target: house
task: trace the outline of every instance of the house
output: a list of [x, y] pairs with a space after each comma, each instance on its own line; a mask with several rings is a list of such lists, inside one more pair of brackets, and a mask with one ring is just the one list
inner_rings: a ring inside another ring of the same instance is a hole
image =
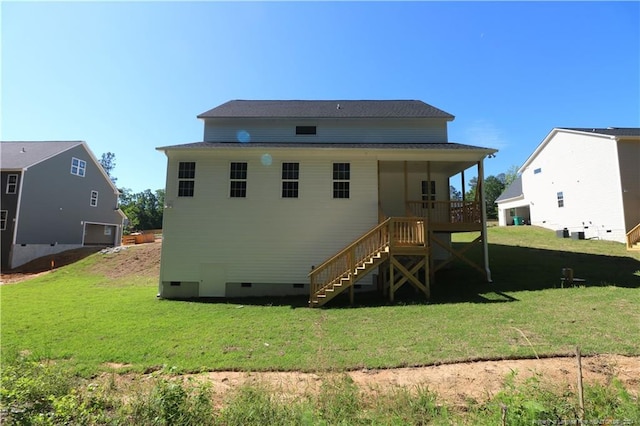
[[0, 219], [2, 268], [13, 269], [36, 258], [90, 245], [119, 245], [125, 215], [118, 209], [118, 191], [86, 144], [81, 141], [10, 142], [2, 141], [0, 145], [1, 195]]
[[[413, 100], [385, 101], [327, 100], [318, 101], [274, 101], [232, 100], [197, 116], [204, 122], [204, 141], [158, 148], [168, 159], [159, 298], [223, 297], [310, 294], [310, 306], [319, 306], [347, 290], [352, 301], [355, 288], [380, 289], [392, 299], [397, 288], [407, 282], [429, 296], [429, 284], [437, 270], [449, 264], [455, 257], [464, 259], [490, 280], [485, 233], [483, 201], [453, 201], [449, 199], [450, 177], [459, 176], [464, 187], [464, 171], [473, 167], [483, 183], [483, 159], [496, 150], [448, 142], [447, 125], [455, 117], [424, 102]], [[484, 245], [484, 259], [474, 263], [452, 248], [451, 232], [478, 231], [475, 243]]]
[[640, 145], [640, 128], [554, 128], [545, 138], [519, 169], [519, 178], [498, 198], [499, 224], [503, 226], [513, 224], [515, 216], [525, 222], [558, 231], [559, 236], [571, 236], [575, 238], [590, 238], [626, 242], [628, 233], [635, 235], [634, 242], [640, 241]]

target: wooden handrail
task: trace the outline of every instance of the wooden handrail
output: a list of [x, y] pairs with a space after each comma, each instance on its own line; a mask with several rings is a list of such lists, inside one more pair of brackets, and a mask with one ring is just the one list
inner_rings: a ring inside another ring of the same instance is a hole
[[424, 218], [428, 218], [430, 223], [445, 223], [449, 224], [464, 223], [481, 223], [482, 219], [482, 213], [480, 203], [475, 201], [456, 200], [454, 201], [431, 201], [422, 200], [418, 201], [407, 201], [407, 210], [410, 215]]
[[640, 223], [637, 225], [626, 234], [626, 237], [627, 249], [632, 249], [633, 245], [639, 242], [640, 242]]
[[317, 294], [321, 290], [343, 279], [348, 279], [358, 266], [362, 266], [374, 256], [384, 251], [387, 247], [414, 246], [426, 245], [424, 219], [415, 217], [403, 218], [391, 217], [376, 226], [352, 243], [314, 269], [309, 274], [311, 285], [311, 295]]

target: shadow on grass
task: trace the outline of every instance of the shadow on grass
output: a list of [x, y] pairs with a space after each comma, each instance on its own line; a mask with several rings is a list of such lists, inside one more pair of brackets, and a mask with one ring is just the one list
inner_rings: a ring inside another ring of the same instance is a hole
[[[520, 291], [533, 291], [556, 288], [561, 289], [562, 268], [573, 268], [575, 278], [586, 280], [575, 284], [586, 287], [603, 286], [613, 286], [629, 288], [640, 288], [640, 261], [631, 257], [619, 256], [609, 256], [494, 244], [489, 244], [490, 263], [493, 282], [489, 284], [478, 271], [459, 261], [453, 262], [451, 267], [436, 272], [435, 282], [431, 284], [431, 299], [427, 300], [409, 284], [403, 285], [396, 293], [394, 303], [376, 292], [355, 293], [354, 306], [350, 306], [347, 291], [326, 304], [325, 309], [409, 305], [464, 303], [505, 303], [518, 301], [516, 293]], [[293, 308], [308, 307], [308, 297], [304, 296], [294, 297], [250, 297], [230, 299], [197, 299], [192, 301], [202, 303], [217, 303], [262, 306], [289, 306]], [[467, 257], [479, 263], [482, 254], [479, 247], [466, 253]], [[460, 249], [459, 244], [454, 244], [454, 248]]]

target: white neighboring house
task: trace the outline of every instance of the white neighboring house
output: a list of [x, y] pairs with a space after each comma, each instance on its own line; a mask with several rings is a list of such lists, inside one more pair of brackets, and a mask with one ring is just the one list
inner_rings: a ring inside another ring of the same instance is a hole
[[486, 246], [486, 227], [482, 201], [455, 201], [449, 199], [450, 177], [460, 175], [464, 185], [464, 171], [476, 166], [480, 184], [483, 180], [483, 159], [497, 150], [448, 142], [447, 123], [455, 117], [421, 101], [408, 100], [394, 101], [269, 101], [232, 100], [197, 116], [204, 121], [204, 141], [159, 148], [168, 158], [159, 297], [166, 298], [222, 297], [309, 294], [311, 306], [319, 306], [348, 288], [352, 299], [355, 286], [384, 287], [392, 300], [395, 289], [408, 282], [429, 296], [429, 278], [452, 258], [451, 232], [480, 231], [485, 257], [476, 267], [490, 279]]
[[524, 218], [524, 222], [558, 231], [565, 230], [574, 238], [600, 239], [622, 242], [628, 241], [626, 235], [635, 231], [640, 223], [640, 128], [554, 128], [540, 144], [518, 171], [520, 176], [496, 201], [498, 205], [499, 222], [501, 226], [514, 224], [514, 217]]

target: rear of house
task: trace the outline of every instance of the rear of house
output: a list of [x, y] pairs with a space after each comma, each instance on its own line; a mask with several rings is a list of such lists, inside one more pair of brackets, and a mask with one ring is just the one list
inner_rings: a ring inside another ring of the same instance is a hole
[[85, 143], [80, 141], [46, 142], [2, 142], [0, 146], [2, 157], [2, 268], [15, 268], [35, 258], [89, 245], [118, 245], [121, 238], [124, 215], [118, 208], [118, 192]]
[[[212, 297], [310, 294], [309, 273], [343, 248], [357, 240], [388, 217], [405, 217], [413, 209], [430, 208], [435, 218], [440, 201], [442, 216], [450, 217], [449, 178], [471, 167], [475, 167], [494, 150], [447, 142], [447, 124], [454, 116], [419, 101], [231, 101], [198, 116], [204, 120], [204, 141], [160, 148], [168, 158], [159, 296], [166, 298]], [[375, 288], [378, 275], [374, 272], [357, 283], [364, 288]], [[433, 247], [433, 257], [445, 260], [452, 256], [445, 248]], [[434, 236], [446, 247], [450, 247], [450, 232], [441, 232]], [[481, 220], [478, 214], [474, 228], [479, 229]]]

